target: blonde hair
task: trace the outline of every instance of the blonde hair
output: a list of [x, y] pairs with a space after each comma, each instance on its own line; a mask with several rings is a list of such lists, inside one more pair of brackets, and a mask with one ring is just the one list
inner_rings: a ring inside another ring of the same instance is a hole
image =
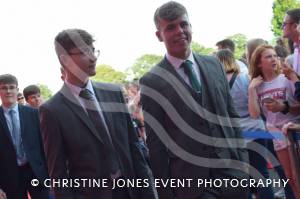
[[[270, 49], [274, 50], [275, 54], [276, 52], [273, 46], [267, 45], [259, 45], [254, 51], [251, 57], [250, 61], [249, 74], [251, 77], [251, 79], [258, 77], [259, 75], [263, 76], [261, 69], [261, 68], [257, 66], [261, 63], [262, 53], [267, 50]], [[280, 74], [280, 67], [279, 63], [276, 65], [275, 72], [277, 75]]]
[[238, 73], [240, 72], [239, 67], [236, 62], [233, 53], [228, 49], [224, 49], [217, 51], [216, 55], [217, 57], [223, 65], [226, 73], [234, 73], [234, 72]]

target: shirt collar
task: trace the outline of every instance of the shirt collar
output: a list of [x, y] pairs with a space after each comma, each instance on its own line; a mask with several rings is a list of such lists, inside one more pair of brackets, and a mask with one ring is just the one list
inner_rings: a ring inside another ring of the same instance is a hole
[[17, 103], [12, 107], [10, 107], [8, 108], [4, 106], [2, 106], [4, 113], [7, 113], [11, 110], [15, 110], [13, 111], [18, 112], [18, 103]]
[[187, 59], [183, 60], [184, 59], [177, 58], [173, 56], [168, 53], [167, 52], [166, 57], [170, 63], [174, 66], [176, 70], [178, 70], [183, 62], [187, 60], [190, 60], [193, 64], [194, 66], [195, 64], [195, 60], [192, 52], [191, 52]]
[[94, 94], [95, 94], [93, 88], [91, 80], [89, 79], [85, 87], [83, 88], [76, 86], [70, 83], [66, 80], [65, 82], [68, 87], [69, 87], [71, 91], [75, 96], [79, 96], [79, 93], [82, 91], [80, 90], [87, 89], [93, 93]]

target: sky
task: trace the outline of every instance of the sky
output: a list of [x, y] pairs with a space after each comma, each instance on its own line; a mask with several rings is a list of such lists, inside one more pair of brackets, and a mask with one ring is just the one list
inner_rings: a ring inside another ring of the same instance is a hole
[[[79, 28], [84, 29], [91, 33], [97, 40], [95, 47], [100, 50], [100, 56], [96, 64], [107, 64], [118, 70], [123, 71], [132, 65], [138, 57], [146, 53], [164, 55], [165, 51], [163, 43], [159, 42], [154, 34], [156, 30], [153, 20], [154, 10], [168, 0], [59, 0], [11, 0], [9, 1], [2, 1], [0, 9], [1, 28], [0, 39], [0, 74], [10, 73], [18, 78], [21, 91], [27, 85], [40, 83], [46, 85], [54, 92], [58, 91], [62, 84], [60, 77], [60, 66], [54, 50], [54, 38], [61, 30], [71, 28]], [[259, 38], [270, 40], [274, 38], [271, 29], [272, 7], [273, 0], [177, 0], [187, 8], [193, 31], [193, 40], [207, 47], [215, 48], [215, 43], [225, 37], [239, 33], [246, 35], [248, 39]]]

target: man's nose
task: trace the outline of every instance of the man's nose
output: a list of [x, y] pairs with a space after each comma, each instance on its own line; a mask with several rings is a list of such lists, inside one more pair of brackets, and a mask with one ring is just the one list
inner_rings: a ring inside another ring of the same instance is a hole
[[179, 33], [183, 33], [184, 32], [182, 27], [179, 25], [177, 25], [176, 28], [176, 32]]
[[95, 62], [97, 59], [97, 57], [93, 54], [89, 54], [89, 59], [91, 62]]

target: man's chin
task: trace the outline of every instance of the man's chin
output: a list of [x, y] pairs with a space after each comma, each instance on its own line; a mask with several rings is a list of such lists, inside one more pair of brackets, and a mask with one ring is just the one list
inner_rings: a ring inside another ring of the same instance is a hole
[[6, 98], [8, 99], [4, 99], [6, 100], [1, 103], [8, 105], [9, 106], [10, 106], [16, 103], [18, 101], [16, 99], [10, 98]]
[[90, 78], [91, 77], [96, 75], [96, 71], [93, 71], [89, 73]]
[[189, 47], [185, 47], [187, 48], [181, 48], [181, 49], [177, 51], [172, 53], [171, 55], [178, 58], [185, 59], [187, 58], [187, 55], [188, 57], [191, 51]]

